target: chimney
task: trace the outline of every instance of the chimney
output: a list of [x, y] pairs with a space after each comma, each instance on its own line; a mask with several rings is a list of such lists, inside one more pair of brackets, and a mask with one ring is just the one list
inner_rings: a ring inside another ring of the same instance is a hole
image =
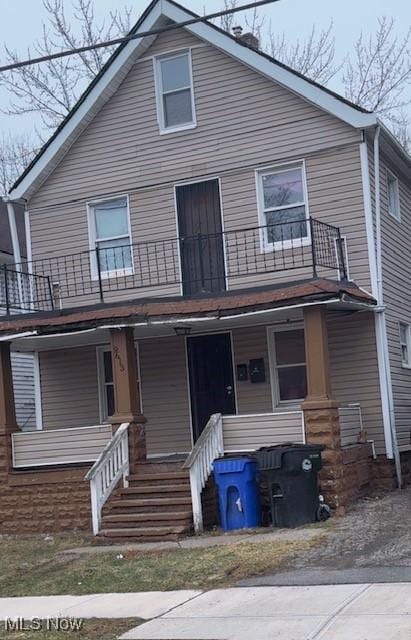
[[243, 28], [239, 25], [232, 28], [233, 33], [236, 38], [240, 38], [242, 34]]
[[250, 32], [248, 32], [242, 35], [241, 35], [239, 39], [248, 46], [258, 51], [259, 49], [259, 39], [254, 35]]

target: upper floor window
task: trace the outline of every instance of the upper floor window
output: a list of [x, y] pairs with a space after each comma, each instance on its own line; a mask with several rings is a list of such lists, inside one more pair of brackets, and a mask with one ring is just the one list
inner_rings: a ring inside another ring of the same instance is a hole
[[131, 237], [128, 200], [127, 196], [115, 199], [91, 203], [89, 207], [89, 219], [90, 247], [99, 249], [99, 261], [95, 255], [92, 261], [92, 272], [93, 278], [98, 278], [98, 266], [100, 265], [101, 276], [105, 278], [131, 274], [133, 270], [133, 266], [131, 246]]
[[260, 223], [264, 228], [263, 234], [265, 249], [280, 248], [286, 248], [293, 245], [295, 240], [300, 245], [309, 240], [307, 218], [308, 211], [304, 170], [302, 165], [264, 170], [257, 173], [257, 188]]
[[411, 329], [409, 324], [399, 323], [400, 342], [402, 366], [411, 368], [411, 338], [410, 331]]
[[171, 55], [155, 58], [155, 68], [158, 118], [160, 127], [160, 134], [193, 127], [196, 126], [191, 61], [190, 51], [184, 51]]
[[397, 177], [389, 171], [387, 173], [387, 182], [388, 204], [388, 211], [390, 215], [400, 221], [400, 209], [399, 186], [399, 182]]

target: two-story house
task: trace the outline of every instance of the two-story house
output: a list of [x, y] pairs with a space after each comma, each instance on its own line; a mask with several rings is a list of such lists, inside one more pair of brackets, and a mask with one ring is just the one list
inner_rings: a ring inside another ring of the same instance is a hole
[[[20, 287], [14, 288], [8, 302], [9, 316], [0, 323], [0, 415], [2, 494], [1, 532], [89, 529], [92, 511], [93, 531], [114, 538], [161, 538], [201, 527], [211, 500], [207, 497], [212, 461], [219, 456], [289, 441], [324, 444], [321, 487], [332, 507], [341, 508], [374, 484], [400, 482], [410, 458], [411, 364], [408, 237], [411, 225], [410, 159], [373, 113], [368, 113], [251, 47], [238, 31], [235, 38], [170, 0], [154, 0], [131, 32], [138, 36], [121, 45], [46, 145], [9, 192], [10, 202], [25, 203], [29, 234], [29, 259], [18, 266]], [[16, 425], [10, 382], [10, 351], [35, 352], [40, 372], [36, 381], [37, 431], [21, 434]]]

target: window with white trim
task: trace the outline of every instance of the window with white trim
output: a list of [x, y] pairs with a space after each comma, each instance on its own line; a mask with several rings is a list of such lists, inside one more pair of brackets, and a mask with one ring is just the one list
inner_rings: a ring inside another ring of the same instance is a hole
[[110, 348], [99, 348], [98, 353], [100, 403], [101, 420], [104, 421], [106, 420], [115, 413], [115, 406], [114, 385], [113, 374], [112, 357]]
[[154, 59], [156, 79], [157, 107], [160, 132], [165, 133], [196, 126], [191, 59], [190, 50], [159, 57]]
[[[101, 275], [105, 278], [117, 276], [133, 274], [133, 262], [132, 255], [129, 210], [127, 197], [113, 199], [89, 204], [90, 247], [98, 249]], [[93, 279], [98, 278], [98, 262], [96, 256], [92, 263]]]
[[308, 240], [308, 225], [307, 221], [308, 213], [304, 172], [302, 164], [295, 166], [264, 170], [258, 172], [258, 199], [260, 220], [264, 230], [264, 240], [265, 248], [274, 248], [292, 245], [294, 241], [300, 243], [304, 240]]
[[275, 371], [274, 374], [276, 386], [276, 394], [277, 404], [294, 402], [303, 400], [307, 394], [307, 382], [304, 329], [295, 327], [295, 329], [279, 330], [274, 330], [273, 335], [272, 348], [274, 352], [272, 359]]
[[411, 367], [411, 337], [410, 333], [411, 329], [409, 324], [403, 323], [399, 323], [399, 331], [400, 343], [401, 355], [402, 367]]
[[400, 221], [400, 206], [399, 187], [399, 183], [398, 179], [394, 174], [387, 170], [387, 187], [388, 209], [389, 214], [393, 217], [398, 221]]

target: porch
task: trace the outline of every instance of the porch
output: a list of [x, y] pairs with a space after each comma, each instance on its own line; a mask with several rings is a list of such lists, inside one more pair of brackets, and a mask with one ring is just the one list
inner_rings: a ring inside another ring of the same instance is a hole
[[[7, 336], [16, 350], [36, 350], [40, 379], [41, 421], [36, 431], [18, 432], [13, 425], [13, 402], [6, 388], [3, 396], [8, 415], [5, 443], [10, 437], [8, 476], [13, 482], [39, 471], [58, 473], [81, 464], [90, 487], [94, 532], [101, 531], [101, 523], [160, 522], [163, 534], [174, 517], [161, 499], [158, 483], [162, 479], [167, 494], [170, 482], [185, 507], [189, 503], [196, 528], [201, 528], [200, 498], [211, 472], [212, 460], [224, 454], [247, 452], [286, 441], [323, 443], [326, 447], [325, 460], [334, 467], [323, 477], [327, 492], [341, 495], [333, 480], [337, 454], [343, 447], [364, 441], [374, 425], [368, 390], [360, 390], [357, 381], [365, 375], [361, 368], [363, 354], [356, 352], [353, 340], [370, 332], [372, 313], [354, 313], [366, 306], [365, 301], [336, 300], [336, 294], [327, 290], [328, 304], [284, 305], [285, 290], [281, 289], [282, 307], [274, 308], [271, 302], [249, 313], [223, 314], [221, 301], [218, 318], [204, 313], [196, 319], [189, 308], [183, 318], [174, 316], [171, 322], [155, 313], [152, 320], [119, 327], [113, 317], [109, 326], [102, 319], [93, 328], [84, 311], [75, 330], [67, 314], [45, 319], [39, 316], [31, 333], [24, 331], [23, 320], [18, 321], [18, 332]], [[343, 357], [355, 360], [356, 371], [349, 378], [339, 363]], [[187, 508], [177, 512], [180, 522], [171, 527], [173, 534], [179, 533], [182, 519], [187, 527]], [[8, 342], [0, 342], [6, 378]], [[158, 515], [139, 510], [148, 504]], [[56, 324], [65, 319], [64, 331]], [[46, 320], [49, 324], [46, 331], [40, 329]]]

